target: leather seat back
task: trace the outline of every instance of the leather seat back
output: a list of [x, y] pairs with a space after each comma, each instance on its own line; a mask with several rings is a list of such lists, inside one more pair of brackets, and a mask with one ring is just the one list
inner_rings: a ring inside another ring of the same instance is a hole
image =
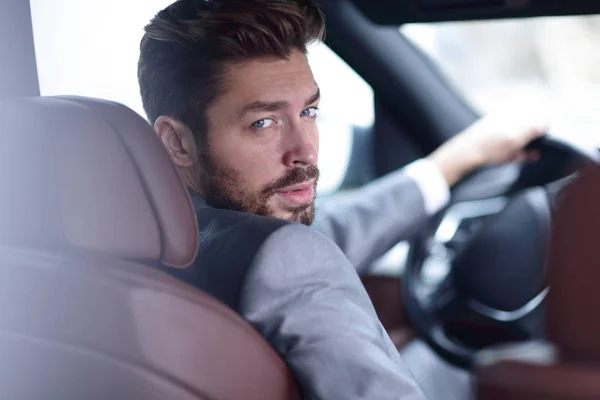
[[2, 122], [0, 141], [0, 184], [4, 194], [0, 198], [0, 244], [32, 246], [63, 251], [84, 251], [150, 262], [158, 262], [177, 267], [184, 267], [194, 259], [197, 248], [197, 226], [188, 196], [162, 146], [144, 120], [128, 109], [109, 102], [79, 98], [57, 97], [24, 99], [4, 102], [0, 110]]
[[0, 189], [0, 398], [29, 399], [106, 398], [157, 399], [299, 399], [299, 393], [289, 370], [270, 346], [244, 321], [213, 298], [149, 266], [153, 264], [183, 269], [194, 260], [198, 244], [196, 219], [187, 194], [176, 171], [150, 126], [131, 110], [116, 104], [92, 99], [59, 97], [16, 100], [1, 104], [0, 153]]
[[480, 368], [477, 373], [477, 399], [492, 400], [592, 400], [600, 398], [600, 369], [574, 365], [557, 364], [539, 365], [531, 362], [505, 361], [500, 361], [484, 368]]
[[553, 220], [553, 228], [548, 265], [548, 277], [550, 288], [546, 305], [546, 328], [549, 342], [545, 344], [522, 344], [502, 349], [483, 352], [476, 372], [477, 396], [478, 400], [525, 400], [583, 400], [600, 399], [600, 321], [597, 317], [597, 311], [600, 307], [600, 260], [598, 239], [600, 228], [600, 167], [594, 167], [584, 172], [563, 194]]

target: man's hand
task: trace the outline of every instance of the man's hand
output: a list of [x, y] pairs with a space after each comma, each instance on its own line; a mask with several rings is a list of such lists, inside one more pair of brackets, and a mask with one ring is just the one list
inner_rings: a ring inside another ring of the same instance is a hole
[[544, 125], [512, 120], [505, 116], [488, 116], [481, 119], [445, 143], [430, 155], [428, 159], [438, 166], [450, 187], [457, 183], [462, 177], [476, 168], [487, 165], [500, 164], [513, 161], [525, 160], [536, 155], [526, 154], [524, 149], [531, 141], [544, 135], [548, 128]]

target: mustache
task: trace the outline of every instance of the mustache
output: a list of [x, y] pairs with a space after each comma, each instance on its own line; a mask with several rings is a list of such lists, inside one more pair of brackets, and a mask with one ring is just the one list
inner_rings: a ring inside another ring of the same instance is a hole
[[276, 180], [265, 189], [265, 194], [269, 195], [274, 193], [289, 186], [299, 184], [314, 179], [316, 184], [318, 180], [320, 173], [318, 167], [315, 165], [311, 165], [304, 168], [298, 167], [291, 170], [282, 177]]

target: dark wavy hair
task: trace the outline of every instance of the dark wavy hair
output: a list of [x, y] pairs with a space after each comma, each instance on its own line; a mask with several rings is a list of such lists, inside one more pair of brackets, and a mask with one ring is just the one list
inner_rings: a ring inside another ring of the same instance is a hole
[[162, 115], [167, 115], [187, 125], [193, 132], [196, 140], [202, 140], [207, 130], [206, 111], [226, 90], [224, 78], [225, 65], [242, 62], [261, 57], [272, 57], [287, 58], [295, 48], [306, 54], [309, 43], [323, 39], [325, 27], [324, 16], [314, 0], [179, 0], [158, 13], [145, 28], [145, 34], [141, 42], [141, 52], [138, 64], [138, 77], [143, 105], [149, 120], [152, 124]]

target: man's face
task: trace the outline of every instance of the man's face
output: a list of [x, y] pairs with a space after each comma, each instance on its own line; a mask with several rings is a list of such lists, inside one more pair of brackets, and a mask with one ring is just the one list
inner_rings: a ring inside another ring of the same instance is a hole
[[208, 128], [206, 148], [200, 150], [201, 171], [196, 185], [207, 202], [216, 207], [225, 208], [294, 221], [310, 225], [314, 218], [314, 198], [319, 173], [317, 166], [319, 140], [316, 122], [316, 111], [319, 100], [319, 91], [306, 58], [300, 51], [294, 51], [289, 59], [265, 58], [228, 66], [226, 70], [225, 92], [214, 105], [207, 110]]

